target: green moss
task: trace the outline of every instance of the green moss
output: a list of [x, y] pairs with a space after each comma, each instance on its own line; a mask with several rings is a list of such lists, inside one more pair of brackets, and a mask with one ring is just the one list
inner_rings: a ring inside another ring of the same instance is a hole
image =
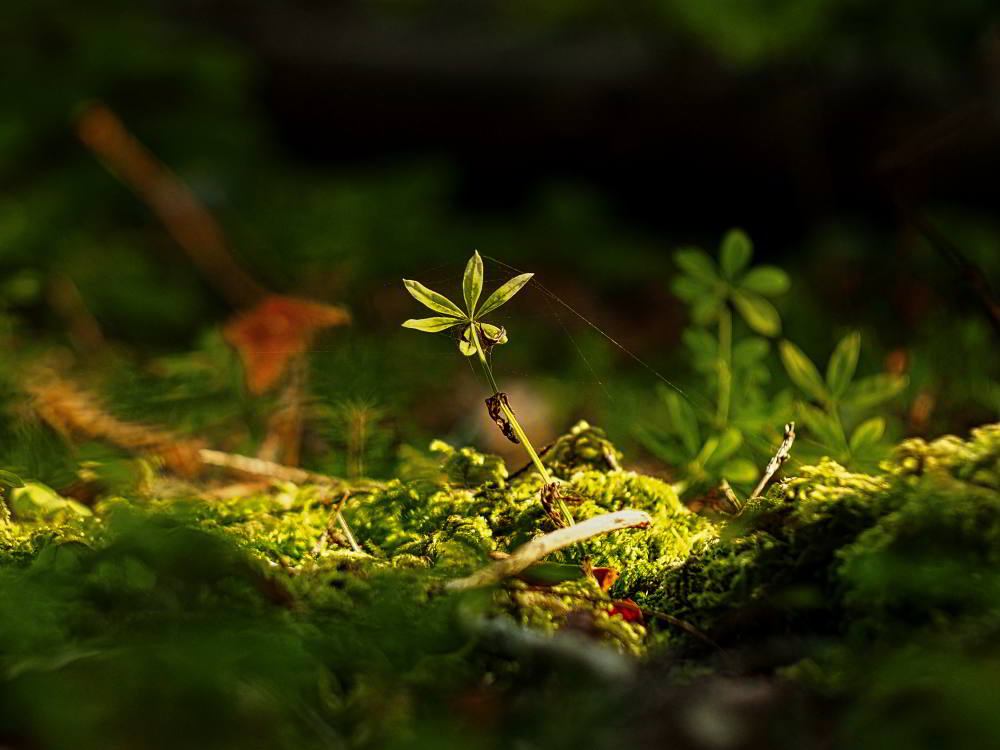
[[[969, 722], [968, 736], [1000, 737], [1000, 728], [969, 685], [995, 685], [1000, 628], [1000, 425], [976, 429], [968, 440], [907, 441], [897, 448], [876, 475], [852, 472], [830, 460], [799, 468], [734, 517], [708, 518], [687, 510], [668, 483], [617, 467], [621, 458], [600, 432], [582, 423], [545, 454], [580, 520], [625, 507], [646, 510], [655, 521], [649, 528], [620, 531], [563, 550], [548, 559], [555, 577], [526, 575], [492, 590], [449, 595], [441, 585], [553, 528], [538, 499], [542, 480], [530, 470], [510, 478], [501, 459], [436, 443], [417, 475], [380, 484], [358, 483], [341, 507], [365, 552], [351, 552], [333, 532], [324, 546], [333, 507], [342, 500], [314, 487], [288, 487], [240, 498], [104, 498], [86, 515], [22, 511], [0, 529], [0, 670], [15, 676], [0, 684], [0, 697], [21, 708], [59, 684], [59, 700], [82, 701], [93, 675], [127, 673], [141, 683], [158, 669], [176, 690], [193, 690], [205, 668], [215, 671], [204, 690], [221, 707], [233, 674], [294, 698], [270, 706], [267, 720], [303, 731], [293, 705], [309, 705], [328, 725], [386, 742], [433, 712], [428, 702], [488, 679], [510, 685], [535, 678], [522, 650], [535, 642], [501, 645], [482, 635], [482, 623], [497, 619], [580, 649], [580, 643], [639, 657], [670, 655], [675, 666], [666, 679], [678, 681], [723, 670], [772, 675], [826, 700], [865, 696], [845, 710], [841, 741], [848, 746], [876, 746], [953, 733], [957, 721]], [[690, 624], [697, 632], [659, 618], [628, 622], [614, 604], [624, 598]], [[923, 717], [915, 729], [895, 719], [893, 706], [914, 693]], [[96, 693], [110, 710], [125, 711], [134, 704], [108, 681]], [[18, 719], [0, 709], [8, 727], [33, 727], [52, 718], [35, 706]], [[620, 575], [608, 592], [583, 571], [589, 566], [614, 568]], [[96, 733], [107, 717], [101, 710], [74, 719], [73, 731]], [[238, 709], [223, 724], [236, 734], [256, 721]], [[180, 693], [167, 697], [174, 710], [194, 710]], [[152, 657], [170, 632], [174, 645]]]

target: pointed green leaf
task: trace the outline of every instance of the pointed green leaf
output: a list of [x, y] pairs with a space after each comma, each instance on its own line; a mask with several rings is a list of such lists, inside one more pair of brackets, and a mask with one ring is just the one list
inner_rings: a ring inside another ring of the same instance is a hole
[[790, 286], [789, 276], [782, 269], [772, 266], [760, 266], [750, 270], [739, 282], [740, 288], [765, 296], [775, 296], [787, 292]]
[[417, 281], [404, 279], [403, 283], [409, 293], [419, 302], [429, 308], [438, 312], [461, 319], [465, 319], [467, 315], [454, 303], [442, 295], [429, 289]]
[[743, 442], [743, 436], [739, 429], [733, 427], [729, 427], [719, 436], [717, 445], [711, 456], [706, 459], [705, 464], [706, 468], [713, 469], [721, 464], [731, 457], [739, 448]]
[[755, 336], [752, 336], [742, 340], [734, 345], [732, 354], [733, 362], [736, 367], [748, 367], [762, 361], [768, 354], [770, 350], [770, 343], [767, 339]]
[[720, 280], [714, 262], [708, 254], [698, 248], [684, 248], [674, 253], [674, 259], [678, 266], [689, 276], [711, 287], [715, 286]]
[[691, 307], [691, 316], [693, 321], [701, 326], [709, 323], [716, 319], [724, 303], [724, 298], [718, 294], [712, 293], [694, 301]]
[[469, 317], [472, 317], [475, 311], [475, 306], [479, 299], [483, 285], [483, 263], [478, 251], [474, 251], [474, 255], [470, 259], [466, 267], [463, 279], [463, 293]]
[[880, 374], [860, 379], [851, 384], [846, 390], [840, 402], [845, 406], [857, 409], [865, 409], [879, 404], [894, 397], [904, 390], [908, 382], [905, 377], [887, 374]]
[[854, 431], [850, 439], [850, 450], [852, 454], [858, 454], [867, 452], [876, 445], [881, 439], [885, 430], [885, 420], [880, 417], [873, 417], [860, 424]]
[[10, 472], [4, 470], [0, 470], [0, 489], [5, 487], [10, 488], [19, 488], [24, 486], [23, 481], [16, 475]]
[[718, 446], [719, 440], [717, 436], [712, 436], [707, 438], [698, 454], [694, 460], [695, 463], [705, 466], [710, 460]]
[[746, 267], [752, 257], [752, 244], [748, 236], [742, 230], [734, 229], [728, 232], [723, 239], [721, 247], [720, 260], [721, 269], [726, 279], [733, 280]]
[[706, 359], [715, 359], [717, 356], [717, 351], [718, 347], [716, 338], [705, 329], [692, 327], [688, 327], [683, 331], [682, 336], [683, 341], [695, 356]]
[[813, 439], [821, 443], [825, 449], [835, 454], [836, 458], [847, 447], [841, 430], [836, 420], [826, 412], [807, 403], [799, 402], [797, 406], [799, 421], [806, 431], [812, 435]]
[[717, 370], [718, 349], [717, 340], [704, 328], [689, 325], [682, 334], [682, 340], [690, 351], [692, 366], [697, 370], [702, 371], [713, 372]]
[[696, 415], [688, 402], [675, 391], [663, 389], [661, 393], [668, 410], [668, 414], [673, 432], [679, 437], [689, 455], [693, 457], [697, 452], [700, 439]]
[[421, 319], [410, 319], [405, 321], [401, 327], [432, 333], [440, 332], [461, 324], [463, 322], [452, 317], [432, 317]]
[[762, 297], [754, 293], [734, 289], [732, 297], [734, 305], [741, 316], [754, 331], [766, 336], [777, 336], [781, 330], [781, 323], [779, 314], [772, 304]]
[[517, 574], [518, 578], [532, 585], [552, 586], [569, 581], [582, 579], [585, 575], [580, 565], [545, 561], [536, 563]]
[[749, 484], [757, 479], [759, 471], [755, 464], [747, 458], [734, 458], [723, 465], [720, 470], [720, 475], [732, 483], [741, 484]]
[[642, 425], [637, 425], [636, 434], [638, 441], [653, 454], [670, 465], [679, 466], [690, 460], [690, 455], [685, 448], [675, 441], [661, 435]]
[[523, 273], [509, 280], [491, 294], [482, 305], [477, 313], [477, 317], [482, 317], [492, 312], [507, 302], [533, 277], [534, 273]]
[[860, 350], [861, 341], [860, 332], [854, 332], [841, 339], [834, 351], [829, 361], [826, 373], [826, 382], [834, 398], [838, 398], [844, 393], [855, 373]]
[[825, 384], [813, 362], [796, 346], [789, 341], [785, 340], [780, 342], [779, 349], [781, 359], [790, 378], [799, 388], [809, 396], [820, 401], [826, 401], [829, 397]]
[[710, 286], [691, 276], [685, 275], [679, 275], [672, 280], [671, 288], [675, 295], [680, 299], [690, 303], [711, 295], [712, 295], [715, 289], [715, 285]]

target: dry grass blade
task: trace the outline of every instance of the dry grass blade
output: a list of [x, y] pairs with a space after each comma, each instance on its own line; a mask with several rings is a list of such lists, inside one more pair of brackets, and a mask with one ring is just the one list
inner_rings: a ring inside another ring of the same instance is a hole
[[651, 525], [652, 519], [646, 512], [635, 510], [623, 510], [591, 518], [572, 526], [560, 529], [532, 540], [515, 550], [509, 557], [499, 560], [469, 576], [449, 582], [447, 588], [451, 590], [462, 590], [490, 585], [522, 571], [547, 555], [571, 545], [599, 535], [627, 528], [643, 528]]

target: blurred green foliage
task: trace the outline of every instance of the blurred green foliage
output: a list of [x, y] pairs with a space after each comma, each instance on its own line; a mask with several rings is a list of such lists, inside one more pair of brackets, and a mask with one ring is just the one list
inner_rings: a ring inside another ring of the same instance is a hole
[[[525, 741], [555, 747], [620, 747], [644, 736], [671, 737], [694, 747], [714, 747], [708, 737], [725, 730], [743, 747], [769, 722], [784, 748], [837, 746], [934, 747], [944, 736], [953, 747], [978, 747], [1000, 736], [1000, 725], [975, 696], [996, 689], [997, 534], [1000, 529], [1000, 432], [995, 424], [976, 431], [969, 440], [906, 441], [875, 474], [852, 473], [830, 460], [802, 468], [736, 517], [710, 519], [685, 509], [667, 483], [607, 466], [606, 455], [618, 453], [600, 432], [582, 424], [560, 440], [545, 460], [586, 502], [573, 509], [579, 519], [625, 506], [647, 510], [655, 525], [592, 540], [555, 555], [551, 564], [610, 566], [622, 574], [607, 593], [588, 577], [547, 586], [514, 580], [492, 593], [445, 594], [440, 585], [542, 531], [549, 522], [536, 500], [538, 476], [511, 477], [498, 459], [439, 443], [433, 456], [414, 456], [420, 481], [360, 484], [343, 507], [367, 553], [314, 544], [325, 536], [331, 504], [319, 488], [286, 486], [260, 495], [215, 500], [149, 497], [105, 498], [89, 514], [60, 514], [41, 485], [31, 492], [49, 499], [34, 510], [19, 502], [14, 522], [0, 525], [0, 737], [12, 747], [177, 746], [503, 747]], [[723, 703], [706, 706], [701, 724], [684, 723], [690, 698], [711, 689], [718, 673], [741, 691], [768, 683], [793, 692], [766, 697], [750, 721]], [[623, 596], [682, 621], [631, 623], [608, 611]], [[650, 666], [638, 672], [618, 652], [645, 654]], [[567, 700], [582, 711], [573, 722], [565, 722]], [[668, 656], [673, 668], [652, 669]]]
[[[923, 239], [900, 240], [864, 222], [817, 226], [799, 248], [756, 248], [769, 265], [752, 265], [754, 247], [741, 231], [726, 234], [716, 258], [688, 248], [670, 260], [666, 249], [707, 238], [657, 235], [631, 227], [597, 191], [553, 180], [503, 216], [462, 208], [459, 170], [438, 158], [325, 171], [297, 162], [279, 145], [255, 92], [260, 74], [246, 48], [160, 4], [10, 0], [0, 6], [0, 40], [11, 71], [0, 105], [0, 744], [6, 747], [627, 747], [665, 736], [698, 748], [757, 736], [735, 706], [712, 702], [725, 684], [742, 698], [781, 689], [755, 720], [782, 729], [766, 746], [896, 747], [986, 747], [1000, 736], [992, 700], [998, 684], [998, 440], [995, 426], [929, 443], [902, 437], [964, 431], [1000, 415], [1000, 351], [983, 312], [941, 282], [943, 261]], [[72, 444], [37, 420], [23, 390], [39, 362], [82, 378], [122, 417], [157, 424], [225, 450], [254, 453], [280, 396], [252, 397], [219, 325], [233, 312], [142, 205], [75, 137], [76, 117], [90, 101], [104, 101], [222, 223], [239, 263], [271, 289], [349, 305], [356, 325], [319, 338], [309, 356], [304, 465], [338, 476], [388, 478], [373, 492], [352, 494], [343, 508], [366, 552], [346, 552], [329, 531], [330, 499], [310, 486], [205, 500], [199, 486], [164, 479], [154, 461], [88, 438]], [[960, 73], [994, 9], [986, 0], [953, 3], [747, 2], [711, 6], [691, 0], [645, 3], [624, 20], [619, 9], [587, 1], [469, 7], [388, 0], [364, 7], [391, 20], [490, 12], [522, 39], [541, 29], [635, 27], [749, 77], [766, 66], [822, 66], [836, 82], [887, 68], [931, 91], [968, 88]], [[518, 330], [518, 344], [497, 368], [547, 405], [554, 434], [581, 416], [601, 424], [650, 471], [609, 469], [621, 456], [601, 432], [582, 425], [546, 452], [546, 464], [585, 500], [572, 508], [579, 519], [627, 506], [650, 511], [655, 527], [587, 542], [554, 557], [560, 571], [610, 565], [620, 576], [608, 592], [582, 574], [541, 592], [522, 580], [493, 595], [443, 596], [440, 585], [547, 529], [533, 474], [513, 475], [502, 459], [461, 445], [486, 438], [471, 415], [480, 391], [447, 340], [430, 343], [397, 330], [409, 302], [397, 285], [403, 275], [455, 283], [473, 247], [483, 250], [491, 289], [528, 266], [540, 275], [498, 323]], [[729, 479], [745, 494], [793, 416], [802, 430], [784, 481], [734, 519], [692, 513], [681, 503]], [[932, 215], [988, 279], [1000, 273], [995, 216], [939, 204]], [[647, 609], [645, 624], [627, 622], [612, 610], [626, 596]]]

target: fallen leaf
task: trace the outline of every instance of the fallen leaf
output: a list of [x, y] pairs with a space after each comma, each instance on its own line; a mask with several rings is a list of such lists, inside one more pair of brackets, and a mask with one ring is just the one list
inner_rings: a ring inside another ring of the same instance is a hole
[[641, 608], [635, 602], [629, 599], [614, 601], [609, 615], [615, 616], [616, 615], [621, 617], [627, 622], [637, 622], [642, 623], [644, 618]]
[[602, 591], [607, 592], [619, 577], [619, 573], [616, 569], [608, 567], [597, 567], [592, 569], [592, 575], [596, 580]]
[[233, 317], [224, 327], [224, 337], [239, 353], [245, 367], [247, 386], [253, 394], [263, 393], [278, 381], [293, 358], [307, 351], [316, 332], [320, 329], [349, 323], [350, 317], [344, 308], [278, 295], [269, 295], [254, 307]]

